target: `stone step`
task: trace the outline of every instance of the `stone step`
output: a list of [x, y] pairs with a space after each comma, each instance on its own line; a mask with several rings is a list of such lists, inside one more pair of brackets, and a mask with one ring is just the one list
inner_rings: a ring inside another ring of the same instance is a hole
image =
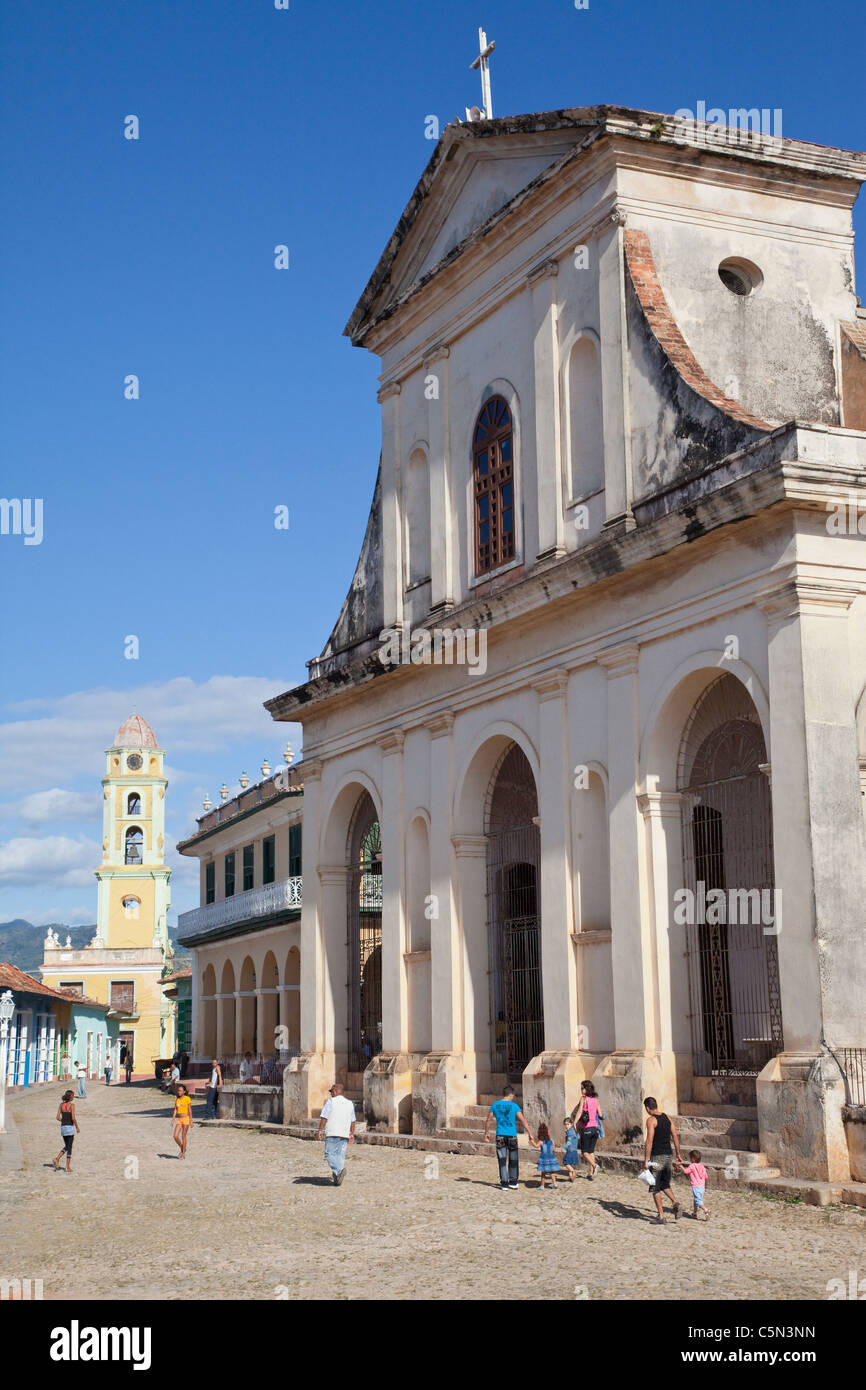
[[757, 1106], [730, 1104], [711, 1104], [705, 1101], [680, 1102], [679, 1109], [679, 1115], [681, 1119], [687, 1116], [714, 1117], [721, 1119], [740, 1119], [744, 1121], [752, 1121], [757, 1125]]
[[[711, 1150], [703, 1154], [703, 1161], [708, 1173], [708, 1186], [717, 1187], [732, 1183], [746, 1184], [779, 1177], [780, 1170], [769, 1165], [765, 1153], [730, 1149], [716, 1158]], [[644, 1168], [643, 1149], [638, 1153], [597, 1151], [597, 1157], [604, 1167], [614, 1171], [639, 1173]], [[686, 1181], [678, 1169], [674, 1167], [674, 1181], [677, 1185]], [[731, 1158], [736, 1159], [736, 1169], [731, 1164]]]

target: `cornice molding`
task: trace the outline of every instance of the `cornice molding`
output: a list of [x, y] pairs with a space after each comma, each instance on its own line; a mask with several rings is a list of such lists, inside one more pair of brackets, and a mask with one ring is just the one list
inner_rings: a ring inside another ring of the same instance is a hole
[[438, 342], [425, 352], [422, 358], [422, 365], [425, 369], [434, 365], [437, 361], [449, 359], [450, 354], [450, 346], [444, 342]]
[[425, 721], [424, 725], [430, 733], [433, 739], [452, 733], [454, 722], [454, 715], [450, 712], [440, 712], [429, 719]]
[[392, 730], [382, 736], [377, 740], [378, 746], [384, 755], [388, 755], [401, 752], [404, 746], [405, 740], [405, 733], [401, 730]]
[[377, 401], [381, 404], [400, 394], [402, 390], [402, 383], [397, 380], [392, 380], [383, 384], [379, 389], [377, 393]]
[[538, 694], [541, 702], [556, 698], [561, 698], [565, 693], [568, 682], [568, 672], [560, 667], [544, 674], [531, 682], [532, 687]]
[[606, 670], [609, 678], [627, 674], [637, 673], [640, 651], [640, 644], [632, 642], [627, 642], [601, 652], [596, 657], [596, 662]]
[[457, 859], [480, 859], [486, 856], [488, 840], [486, 836], [482, 835], [459, 834], [452, 836], [452, 844]]

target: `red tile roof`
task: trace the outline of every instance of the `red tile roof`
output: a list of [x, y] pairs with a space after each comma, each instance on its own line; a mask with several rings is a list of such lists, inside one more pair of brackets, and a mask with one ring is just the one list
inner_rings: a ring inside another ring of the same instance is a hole
[[69, 1003], [69, 992], [61, 992], [51, 988], [9, 963], [0, 962], [0, 989], [31, 993], [45, 996]]

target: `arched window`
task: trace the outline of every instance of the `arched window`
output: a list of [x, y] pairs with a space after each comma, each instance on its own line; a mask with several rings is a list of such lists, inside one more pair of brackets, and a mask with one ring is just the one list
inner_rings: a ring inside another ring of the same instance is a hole
[[481, 575], [495, 569], [512, 559], [515, 553], [514, 524], [513, 432], [510, 410], [501, 396], [494, 396], [485, 405], [479, 415], [473, 439], [473, 474], [475, 505], [475, 531], [476, 575]]
[[427, 459], [421, 448], [414, 450], [408, 461], [406, 481], [406, 505], [407, 577], [410, 585], [419, 583], [430, 577], [430, 504]]
[[591, 337], [581, 337], [575, 344], [570, 355], [568, 373], [570, 447], [571, 492], [572, 498], [588, 497], [604, 487], [603, 423], [600, 366], [597, 349]]
[[125, 863], [130, 864], [142, 864], [143, 832], [139, 827], [131, 827], [126, 831], [125, 842]]
[[127, 803], [127, 816], [137, 816], [141, 814], [141, 798], [139, 792], [132, 792], [128, 794]]

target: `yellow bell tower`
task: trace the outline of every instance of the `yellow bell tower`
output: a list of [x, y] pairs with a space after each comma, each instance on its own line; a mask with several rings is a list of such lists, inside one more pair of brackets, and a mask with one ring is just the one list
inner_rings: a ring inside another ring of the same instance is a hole
[[102, 780], [104, 802], [103, 819], [103, 864], [95, 871], [98, 883], [97, 936], [107, 949], [153, 947], [168, 951], [167, 914], [170, 903], [169, 886], [170, 872], [164, 861], [165, 792], [168, 784], [163, 772], [164, 755], [148, 722], [135, 713], [119, 729], [112, 748], [106, 752], [106, 774]]
[[155, 1059], [170, 1056], [174, 1046], [168, 1004], [161, 987], [163, 972], [172, 962], [167, 926], [170, 872], [164, 861], [165, 794], [164, 755], [148, 722], [135, 713], [123, 723], [106, 755], [106, 771], [103, 780], [103, 823], [102, 864], [95, 870], [98, 886], [96, 935], [85, 949], [64, 948], [54, 934], [46, 938], [41, 978], [50, 987], [67, 988], [110, 1006], [119, 1026], [119, 1066], [127, 1050], [133, 1058], [135, 1073], [150, 1072]]

